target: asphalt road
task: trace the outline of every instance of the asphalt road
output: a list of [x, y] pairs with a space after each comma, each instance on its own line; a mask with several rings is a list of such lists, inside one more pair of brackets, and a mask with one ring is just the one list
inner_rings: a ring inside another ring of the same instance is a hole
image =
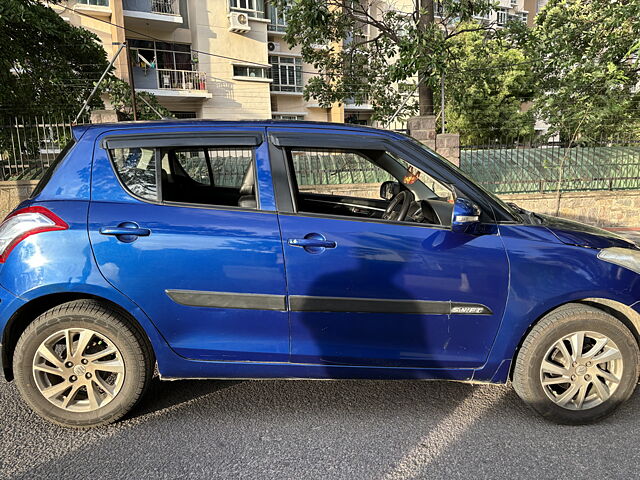
[[155, 382], [150, 393], [132, 415], [115, 425], [86, 431], [62, 429], [40, 419], [21, 402], [14, 385], [0, 380], [0, 478], [142, 478], [317, 479], [504, 478], [635, 478], [640, 467], [637, 438], [640, 431], [640, 390], [614, 416], [594, 426], [572, 427], [558, 426], [541, 419], [522, 404], [510, 387], [437, 382], [381, 381], [209, 381]]

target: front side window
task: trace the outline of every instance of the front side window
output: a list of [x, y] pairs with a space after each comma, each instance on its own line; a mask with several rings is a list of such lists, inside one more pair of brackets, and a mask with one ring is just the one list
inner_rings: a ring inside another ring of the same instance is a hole
[[[387, 151], [310, 148], [291, 148], [287, 153], [293, 180], [296, 207], [298, 212], [359, 217], [386, 220], [396, 220], [446, 226], [450, 225], [454, 195], [450, 188], [397, 155]], [[388, 208], [399, 195], [408, 206], [402, 217], [389, 215]]]
[[[176, 147], [150, 148], [118, 148], [110, 150], [114, 166], [121, 181], [132, 194], [145, 200], [191, 204], [253, 208], [257, 208], [257, 191], [256, 187], [253, 149], [237, 147], [229, 148], [212, 147], [180, 148]], [[159, 158], [160, 172], [156, 172], [156, 158]], [[158, 190], [158, 179], [162, 184]]]

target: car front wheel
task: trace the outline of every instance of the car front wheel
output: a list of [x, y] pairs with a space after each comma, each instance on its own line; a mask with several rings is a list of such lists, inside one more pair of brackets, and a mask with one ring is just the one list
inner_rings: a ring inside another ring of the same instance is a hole
[[137, 330], [130, 325], [120, 312], [92, 300], [79, 300], [60, 305], [39, 316], [22, 334], [16, 346], [14, 358], [14, 371], [16, 384], [24, 400], [41, 416], [57, 424], [72, 427], [85, 427], [101, 425], [113, 422], [125, 415], [139, 400], [148, 386], [153, 373], [152, 356], [148, 345]]
[[583, 304], [571, 304], [547, 314], [531, 331], [524, 341], [517, 357], [513, 375], [513, 386], [520, 397], [543, 416], [558, 423], [569, 424], [584, 424], [594, 422], [608, 416], [633, 393], [639, 377], [640, 355], [637, 341], [629, 329], [619, 320], [598, 309]]

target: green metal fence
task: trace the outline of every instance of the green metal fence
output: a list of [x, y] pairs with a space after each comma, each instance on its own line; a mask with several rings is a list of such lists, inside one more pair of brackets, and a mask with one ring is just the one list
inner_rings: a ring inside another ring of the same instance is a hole
[[607, 190], [640, 189], [640, 141], [635, 140], [620, 142], [606, 142], [593, 146], [576, 146], [569, 148], [565, 145], [551, 143], [529, 147], [497, 146], [463, 148], [460, 153], [460, 167], [479, 183], [489, 190], [500, 194], [542, 192], [556, 192], [559, 186], [561, 191]]

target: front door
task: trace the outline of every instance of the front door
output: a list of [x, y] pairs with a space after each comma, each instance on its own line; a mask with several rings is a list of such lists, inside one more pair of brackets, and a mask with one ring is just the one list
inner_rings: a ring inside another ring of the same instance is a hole
[[[480, 366], [486, 359], [502, 318], [508, 286], [508, 268], [505, 250], [497, 234], [474, 235], [452, 232], [450, 225], [453, 195], [445, 183], [428, 174], [428, 165], [400, 155], [373, 139], [337, 132], [330, 135], [300, 135], [298, 144], [294, 133], [271, 131], [276, 147], [272, 162], [284, 161], [292, 191], [293, 205], [281, 207], [280, 219], [286, 268], [291, 324], [291, 361], [307, 363], [445, 368], [471, 368]], [[391, 202], [380, 197], [381, 182], [392, 181], [389, 191], [406, 190], [412, 199], [404, 219], [396, 218], [403, 206], [389, 215], [384, 212]]]
[[196, 132], [180, 133], [175, 130], [118, 132], [118, 136], [103, 138], [95, 147], [89, 226], [91, 243], [101, 272], [112, 285], [133, 300], [145, 311], [174, 350], [186, 358], [202, 360], [287, 361], [289, 353], [289, 332], [282, 250], [277, 217], [272, 199], [272, 184], [269, 175], [267, 147], [262, 141], [262, 130], [247, 132], [245, 137], [235, 132], [227, 134], [209, 129]]

